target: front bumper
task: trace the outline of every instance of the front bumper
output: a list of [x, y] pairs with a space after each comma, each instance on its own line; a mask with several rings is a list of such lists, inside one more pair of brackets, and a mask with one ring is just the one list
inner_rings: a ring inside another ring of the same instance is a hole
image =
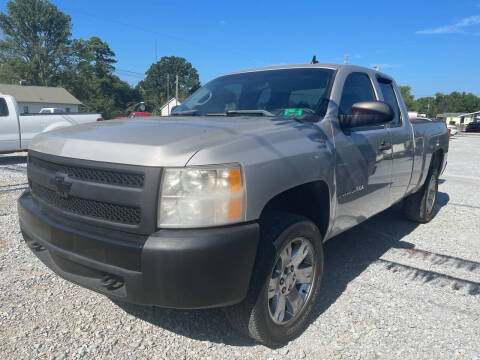
[[103, 233], [99, 235], [80, 223], [70, 224], [55, 222], [42, 212], [27, 190], [18, 200], [18, 209], [21, 229], [25, 240], [35, 255], [50, 268], [63, 278], [100, 293], [129, 302], [176, 308], [203, 308], [227, 306], [240, 302], [246, 296], [254, 263], [259, 237], [259, 224], [253, 223], [215, 228], [180, 230], [160, 230], [143, 239], [129, 240], [128, 234]]

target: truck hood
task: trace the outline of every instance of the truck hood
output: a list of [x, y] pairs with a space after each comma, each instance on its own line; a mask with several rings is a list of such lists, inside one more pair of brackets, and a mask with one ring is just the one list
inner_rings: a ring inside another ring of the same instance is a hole
[[106, 162], [150, 166], [185, 166], [192, 156], [201, 149], [255, 133], [265, 131], [273, 131], [296, 124], [295, 120], [278, 119], [267, 117], [199, 117], [155, 118], [136, 120], [114, 120], [95, 123], [89, 123], [58, 129], [37, 135], [30, 144], [29, 149], [43, 153], [72, 158]]

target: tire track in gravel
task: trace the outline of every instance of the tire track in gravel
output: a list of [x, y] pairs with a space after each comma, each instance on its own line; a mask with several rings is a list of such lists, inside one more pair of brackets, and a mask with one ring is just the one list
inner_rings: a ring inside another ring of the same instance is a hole
[[[374, 262], [385, 264], [386, 269], [402, 275], [412, 280], [445, 287], [447, 283], [453, 290], [468, 289], [467, 293], [471, 295], [480, 295], [480, 262], [475, 261], [438, 253], [422, 249], [400, 245], [399, 247], [394, 247], [390, 249], [378, 259]], [[360, 226], [381, 239], [392, 239], [392, 236], [369, 226], [361, 224]]]
[[377, 262], [383, 263], [388, 270], [405, 274], [409, 278], [413, 280], [418, 280], [424, 283], [428, 283], [442, 287], [450, 286], [454, 290], [464, 290], [471, 295], [480, 295], [480, 282], [471, 281], [441, 273], [414, 267], [391, 261], [382, 259], [378, 259]]

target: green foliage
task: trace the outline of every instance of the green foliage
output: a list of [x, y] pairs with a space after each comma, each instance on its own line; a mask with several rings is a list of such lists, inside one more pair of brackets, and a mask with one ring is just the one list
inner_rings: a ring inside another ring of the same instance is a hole
[[147, 105], [153, 106], [153, 114], [158, 113], [161, 107], [168, 101], [167, 94], [171, 98], [175, 96], [175, 78], [177, 74], [179, 78], [178, 87], [178, 94], [181, 99], [187, 97], [200, 87], [199, 75], [196, 69], [183, 57], [170, 56], [168, 57], [163, 57], [156, 63], [152, 64], [146, 73], [146, 78], [137, 85], [137, 89], [141, 92], [142, 97], [146, 99]]
[[415, 102], [414, 97], [411, 93], [411, 87], [409, 86], [399, 86], [402, 97], [409, 111], [414, 111], [415, 106]]
[[125, 114], [127, 109], [131, 103], [136, 103], [140, 101], [140, 95], [138, 90], [134, 89], [127, 83], [123, 81], [117, 76], [113, 74], [115, 59], [115, 54], [110, 48], [107, 43], [97, 37], [93, 37], [87, 40], [79, 39], [73, 41], [72, 46], [72, 60], [71, 65], [63, 75], [61, 83], [64, 87], [80, 99], [87, 106], [93, 111], [102, 113], [105, 118], [108, 119]]
[[416, 111], [420, 113], [425, 113], [429, 117], [434, 117], [441, 113], [451, 112], [468, 113], [480, 110], [480, 98], [471, 93], [459, 92], [453, 92], [449, 94], [437, 93], [436, 92], [435, 97], [422, 97], [415, 100], [413, 96], [410, 92], [412, 88], [409, 86], [399, 86], [403, 98], [407, 107], [408, 111]]
[[[20, 78], [28, 78], [33, 83], [40, 85], [54, 85], [68, 60], [71, 31], [71, 20], [69, 16], [61, 12], [56, 6], [45, 0], [17, 0], [7, 2], [7, 10], [8, 14], [0, 13], [0, 27], [5, 37], [0, 41], [0, 64], [7, 64], [8, 71]], [[8, 74], [7, 69], [2, 69], [2, 74]]]

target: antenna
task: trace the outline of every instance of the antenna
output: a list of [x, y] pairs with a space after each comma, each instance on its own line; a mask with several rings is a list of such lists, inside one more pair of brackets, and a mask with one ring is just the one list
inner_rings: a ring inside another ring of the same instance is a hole
[[345, 54], [345, 62], [343, 63], [348, 64], [348, 60], [350, 55], [349, 54]]
[[316, 58], [316, 55], [314, 55], [312, 59], [311, 64], [317, 64], [318, 62]]

